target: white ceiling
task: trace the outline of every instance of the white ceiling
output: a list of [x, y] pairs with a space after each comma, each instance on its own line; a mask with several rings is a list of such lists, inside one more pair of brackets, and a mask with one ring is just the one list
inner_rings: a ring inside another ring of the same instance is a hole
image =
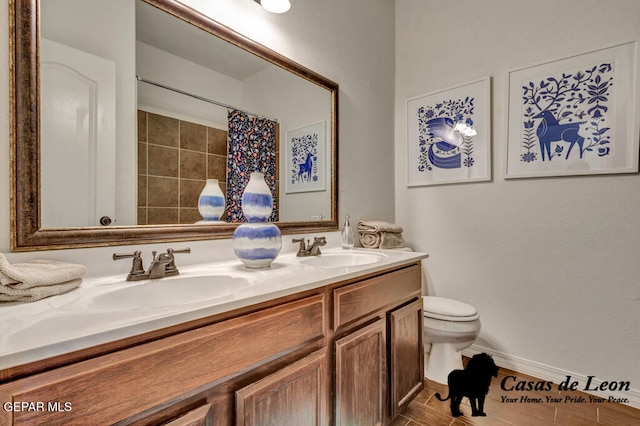
[[241, 81], [272, 65], [268, 62], [248, 52], [152, 6], [141, 1], [136, 1], [136, 36], [139, 41], [165, 51], [169, 53]]

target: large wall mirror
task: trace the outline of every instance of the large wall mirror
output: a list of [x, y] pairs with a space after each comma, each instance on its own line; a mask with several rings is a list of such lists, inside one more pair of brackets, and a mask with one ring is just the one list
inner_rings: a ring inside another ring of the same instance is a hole
[[[241, 35], [174, 0], [11, 0], [11, 78], [12, 250], [19, 251], [220, 238], [229, 238], [237, 225], [233, 199], [241, 194], [243, 180], [252, 170], [268, 173], [275, 201], [273, 218], [284, 233], [315, 232], [337, 229], [338, 84]], [[199, 193], [214, 178], [227, 198], [228, 209], [219, 222], [203, 222], [198, 209]]]

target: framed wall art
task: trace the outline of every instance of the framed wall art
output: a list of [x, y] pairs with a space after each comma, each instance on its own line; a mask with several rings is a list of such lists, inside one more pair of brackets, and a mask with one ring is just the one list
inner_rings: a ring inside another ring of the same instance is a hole
[[443, 90], [423, 95], [407, 100], [407, 136], [408, 186], [416, 186], [490, 180], [491, 176], [490, 167], [490, 78], [486, 77], [480, 80]]
[[515, 70], [509, 73], [509, 91], [507, 161], [506, 178], [619, 173], [638, 172], [638, 125], [636, 103], [636, 41], [563, 59]]
[[325, 122], [321, 121], [307, 126], [286, 132], [285, 156], [286, 160], [286, 178], [285, 189], [286, 193], [320, 191], [326, 189], [326, 170], [327, 164], [325, 130]]

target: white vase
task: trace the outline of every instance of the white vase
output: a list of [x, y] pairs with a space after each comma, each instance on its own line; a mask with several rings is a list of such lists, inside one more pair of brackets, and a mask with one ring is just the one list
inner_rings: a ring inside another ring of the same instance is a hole
[[249, 181], [246, 186], [241, 198], [241, 207], [244, 215], [248, 222], [260, 222], [267, 221], [271, 215], [273, 208], [273, 197], [269, 188], [264, 178], [264, 174], [260, 172], [251, 173]]
[[205, 186], [200, 194], [198, 202], [198, 208], [199, 212], [202, 217], [204, 222], [210, 222], [219, 221], [225, 209], [225, 199], [220, 187], [217, 179], [207, 179]]
[[266, 222], [250, 222], [239, 225], [236, 229], [233, 235], [233, 247], [235, 255], [249, 268], [263, 268], [270, 267], [273, 261], [277, 258], [282, 246], [280, 230], [274, 223]]
[[249, 222], [238, 225], [233, 235], [233, 246], [235, 255], [249, 268], [262, 268], [269, 267], [278, 255], [281, 249], [281, 232], [275, 224], [268, 222], [273, 206], [273, 198], [269, 188], [264, 179], [264, 173], [251, 173], [250, 179], [241, 197], [243, 214]]

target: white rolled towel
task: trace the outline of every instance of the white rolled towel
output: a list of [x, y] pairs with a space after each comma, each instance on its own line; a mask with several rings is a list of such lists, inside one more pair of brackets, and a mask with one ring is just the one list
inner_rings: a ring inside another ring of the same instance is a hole
[[360, 242], [364, 248], [368, 248], [385, 249], [406, 247], [406, 243], [403, 238], [402, 234], [403, 230], [401, 226], [391, 223], [383, 221], [359, 221], [357, 227], [360, 237]]
[[68, 291], [79, 286], [88, 269], [82, 265], [49, 260], [34, 260], [23, 263], [10, 264], [4, 255], [0, 252], [0, 301], [33, 301]]

